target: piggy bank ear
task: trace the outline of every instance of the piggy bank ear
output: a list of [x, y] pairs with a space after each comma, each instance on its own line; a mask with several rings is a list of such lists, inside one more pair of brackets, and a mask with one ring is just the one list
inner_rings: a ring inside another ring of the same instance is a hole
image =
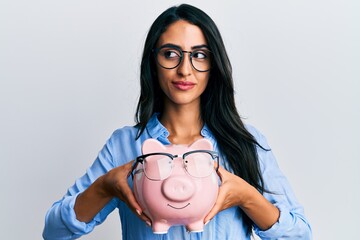
[[164, 145], [155, 139], [148, 139], [146, 140], [145, 140], [142, 146], [142, 154], [145, 154], [159, 152], [164, 152], [165, 148], [166, 149]]
[[213, 149], [212, 143], [208, 140], [204, 138], [197, 140], [189, 146], [190, 149], [195, 150], [208, 150], [212, 151]]

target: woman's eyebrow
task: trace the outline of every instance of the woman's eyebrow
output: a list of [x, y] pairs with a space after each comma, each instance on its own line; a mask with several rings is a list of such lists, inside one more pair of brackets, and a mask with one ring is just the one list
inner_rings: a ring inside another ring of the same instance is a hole
[[196, 45], [190, 48], [193, 49], [205, 48], [209, 49], [208, 45], [204, 44], [200, 45]]
[[181, 49], [181, 47], [175, 44], [169, 43], [162, 45], [158, 48], [161, 48], [168, 47], [173, 48], [177, 48]]
[[[174, 44], [170, 43], [166, 43], [166, 44], [160, 46], [159, 48], [169, 47], [172, 48], [177, 48], [183, 50], [179, 45]], [[192, 51], [194, 49], [198, 49], [205, 48], [209, 49], [208, 45], [204, 44], [200, 44], [202, 45], [196, 45], [191, 47]]]

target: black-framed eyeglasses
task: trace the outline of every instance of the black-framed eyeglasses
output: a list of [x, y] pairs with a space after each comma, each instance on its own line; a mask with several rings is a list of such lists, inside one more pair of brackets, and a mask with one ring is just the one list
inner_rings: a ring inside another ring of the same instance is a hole
[[189, 54], [191, 64], [194, 69], [200, 72], [206, 72], [210, 70], [211, 66], [211, 51], [204, 46], [204, 47], [197, 48], [192, 51], [187, 51], [183, 50], [176, 46], [172, 45], [165, 45], [161, 47], [154, 49], [155, 58], [158, 64], [162, 67], [166, 69], [173, 69], [179, 66], [182, 61], [184, 57], [184, 52]]
[[[214, 163], [216, 159], [217, 165], [215, 170], [218, 171], [219, 165], [219, 156], [217, 152], [206, 150], [193, 150], [185, 153], [181, 156], [162, 152], [145, 154], [137, 157], [131, 171], [132, 178], [136, 174], [140, 172], [144, 172], [145, 176], [151, 180], [158, 181], [163, 180], [167, 178], [171, 175], [174, 164], [173, 160], [181, 157], [183, 161], [183, 166], [187, 173], [192, 176], [198, 178], [206, 177], [210, 175], [214, 169]], [[139, 163], [143, 166], [137, 169]]]

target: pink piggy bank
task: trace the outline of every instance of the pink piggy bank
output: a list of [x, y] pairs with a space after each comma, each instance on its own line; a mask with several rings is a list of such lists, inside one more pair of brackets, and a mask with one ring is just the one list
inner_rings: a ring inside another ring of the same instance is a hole
[[142, 150], [143, 155], [137, 158], [133, 168], [134, 178], [134, 193], [137, 200], [145, 213], [152, 221], [152, 229], [154, 233], [159, 234], [167, 233], [169, 228], [174, 225], [185, 225], [188, 231], [193, 232], [202, 232], [204, 225], [203, 220], [215, 204], [218, 192], [218, 176], [214, 164], [219, 158], [217, 153], [212, 151], [213, 149], [211, 142], [205, 139], [199, 139], [189, 146], [183, 145], [171, 145], [165, 146], [155, 139], [148, 139], [143, 143]]

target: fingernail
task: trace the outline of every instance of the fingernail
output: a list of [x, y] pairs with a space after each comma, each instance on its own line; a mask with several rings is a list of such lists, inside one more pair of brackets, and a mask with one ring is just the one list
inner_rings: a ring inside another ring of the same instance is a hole
[[211, 219], [207, 221], [204, 225], [205, 227], [211, 220]]
[[137, 209], [136, 210], [137, 214], [140, 216], [141, 215], [141, 211]]
[[149, 221], [146, 221], [146, 223], [150, 228], [151, 224]]

